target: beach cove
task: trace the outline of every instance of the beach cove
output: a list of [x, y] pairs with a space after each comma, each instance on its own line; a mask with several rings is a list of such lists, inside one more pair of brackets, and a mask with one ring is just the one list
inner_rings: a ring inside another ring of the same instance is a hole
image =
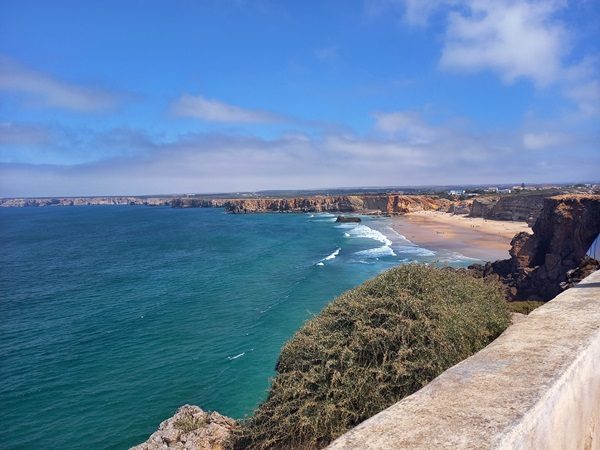
[[488, 261], [492, 261], [509, 258], [510, 240], [519, 232], [533, 232], [526, 222], [517, 222], [488, 220], [481, 218], [471, 218], [466, 216], [434, 211], [420, 211], [392, 218], [392, 228], [417, 245], [436, 251], [456, 252], [466, 257]]

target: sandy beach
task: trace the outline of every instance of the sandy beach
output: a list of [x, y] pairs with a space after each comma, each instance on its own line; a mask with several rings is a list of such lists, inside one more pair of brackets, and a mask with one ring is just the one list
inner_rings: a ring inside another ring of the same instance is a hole
[[497, 221], [478, 218], [470, 218], [465, 216], [433, 211], [421, 211], [397, 217], [393, 220], [393, 226], [395, 230], [416, 244], [434, 251], [441, 249], [460, 253], [465, 256], [490, 261], [508, 258], [511, 239], [518, 233], [524, 231], [531, 233], [531, 228], [524, 222]]

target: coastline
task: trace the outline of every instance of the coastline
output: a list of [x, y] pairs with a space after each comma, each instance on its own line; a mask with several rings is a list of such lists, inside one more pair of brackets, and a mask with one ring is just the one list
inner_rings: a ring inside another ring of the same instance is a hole
[[492, 261], [509, 258], [510, 243], [515, 234], [523, 231], [532, 233], [531, 228], [524, 222], [497, 221], [480, 218], [474, 218], [435, 211], [419, 211], [392, 218], [392, 228], [417, 245], [432, 250], [443, 250], [457, 252], [467, 257], [488, 261]]

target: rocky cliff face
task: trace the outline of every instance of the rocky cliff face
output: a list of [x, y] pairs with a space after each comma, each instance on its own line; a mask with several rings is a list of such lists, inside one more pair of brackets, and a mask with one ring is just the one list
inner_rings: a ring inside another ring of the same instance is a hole
[[[518, 233], [511, 242], [510, 259], [487, 264], [483, 267], [472, 266], [484, 276], [498, 277], [507, 288], [507, 296], [512, 299], [522, 300], [527, 299], [537, 299], [548, 300], [554, 297], [568, 285], [569, 277], [582, 265], [587, 250], [600, 231], [600, 195], [562, 195], [544, 199], [541, 212], [533, 227], [533, 234]], [[585, 262], [589, 270], [594, 270], [594, 263]]]
[[474, 217], [489, 218], [493, 207], [498, 203], [499, 197], [483, 197], [481, 198], [474, 199], [469, 213], [469, 217]]
[[196, 406], [183, 405], [174, 416], [162, 422], [156, 432], [145, 442], [132, 448], [131, 450], [165, 450], [169, 449], [184, 450], [233, 450], [234, 434], [237, 428], [237, 422], [216, 412], [208, 413]]
[[200, 208], [221, 207], [230, 200], [224, 199], [209, 199], [195, 198], [183, 197], [181, 198], [175, 198], [170, 201], [170, 206], [176, 208]]
[[544, 203], [544, 199], [548, 198], [549, 194], [531, 194], [527, 195], [513, 195], [498, 197], [486, 197], [474, 200], [469, 215], [471, 217], [480, 217], [495, 220], [522, 221], [526, 221], [531, 225], [535, 222], [541, 211]]
[[223, 205], [227, 211], [234, 213], [275, 212], [356, 212], [362, 213], [395, 215], [414, 211], [447, 209], [452, 203], [448, 200], [427, 196], [381, 195], [374, 195], [370, 196], [317, 196], [283, 199], [239, 199], [226, 201]]

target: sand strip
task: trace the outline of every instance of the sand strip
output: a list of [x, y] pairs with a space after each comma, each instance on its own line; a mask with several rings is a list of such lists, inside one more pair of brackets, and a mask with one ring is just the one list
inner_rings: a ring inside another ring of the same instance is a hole
[[496, 221], [432, 211], [422, 211], [408, 214], [394, 218], [392, 226], [398, 232], [414, 243], [434, 251], [439, 250], [444, 250], [456, 252], [468, 257], [491, 261], [508, 258], [511, 239], [518, 233], [524, 231], [531, 233], [531, 228], [524, 222]]

